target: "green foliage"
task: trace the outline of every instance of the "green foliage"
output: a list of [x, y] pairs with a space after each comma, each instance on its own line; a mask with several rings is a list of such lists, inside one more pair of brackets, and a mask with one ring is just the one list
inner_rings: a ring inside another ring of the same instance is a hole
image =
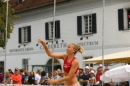
[[[0, 0], [0, 47], [4, 48], [5, 46], [5, 37], [6, 29], [5, 31], [6, 25], [6, 15], [7, 11], [6, 6], [7, 8], [7, 3], [3, 1], [5, 0]], [[13, 15], [14, 11], [13, 7], [12, 9], [10, 4], [9, 3], [8, 8], [8, 19], [7, 32], [7, 39], [11, 38], [10, 37], [11, 32], [12, 33], [14, 26], [13, 28], [14, 24], [13, 21], [11, 20], [19, 17], [17, 15]]]

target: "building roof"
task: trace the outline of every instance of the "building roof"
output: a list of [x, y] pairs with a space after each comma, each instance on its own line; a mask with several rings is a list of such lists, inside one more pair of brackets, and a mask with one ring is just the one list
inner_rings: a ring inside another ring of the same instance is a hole
[[[15, 9], [15, 13], [18, 13], [26, 11], [31, 10], [38, 8], [47, 6], [52, 5], [54, 4], [54, 0], [23, 0], [23, 2], [21, 3], [18, 2], [21, 0], [10, 0], [9, 2], [14, 9]], [[70, 1], [68, 0], [56, 0], [56, 3], [62, 3], [60, 2]]]

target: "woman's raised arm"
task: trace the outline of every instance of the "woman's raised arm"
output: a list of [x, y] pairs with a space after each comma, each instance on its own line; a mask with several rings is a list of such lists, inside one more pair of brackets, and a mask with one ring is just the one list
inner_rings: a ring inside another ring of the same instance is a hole
[[42, 44], [48, 56], [52, 57], [53, 58], [59, 59], [63, 59], [68, 55], [64, 54], [56, 54], [51, 52], [44, 41], [42, 39], [38, 39], [38, 42]]

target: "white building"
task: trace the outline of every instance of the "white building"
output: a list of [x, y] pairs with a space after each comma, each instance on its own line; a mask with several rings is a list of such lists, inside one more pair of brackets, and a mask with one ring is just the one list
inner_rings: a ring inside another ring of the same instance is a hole
[[[56, 23], [56, 35], [54, 52], [57, 53], [66, 53], [66, 47], [68, 43], [73, 42], [83, 46], [85, 50], [84, 54], [80, 55], [79, 52], [76, 56], [79, 61], [81, 67], [85, 67], [85, 62], [81, 61], [89, 57], [92, 58], [103, 55], [102, 54], [102, 27], [103, 13], [102, 0], [63, 0], [63, 2], [56, 5], [56, 17], [55, 15]], [[6, 66], [6, 70], [10, 68], [13, 69], [16, 67], [21, 68], [26, 67], [22, 65], [28, 65], [28, 69], [29, 71], [33, 70], [37, 70], [37, 68], [43, 68], [44, 70], [48, 70], [48, 66], [51, 65], [50, 59], [44, 51], [43, 47], [36, 41], [40, 38], [41, 38], [47, 42], [49, 48], [52, 50], [52, 30], [53, 24], [52, 26], [53, 16], [53, 3], [52, 5], [44, 6], [44, 5], [36, 9], [30, 8], [26, 6], [23, 7], [23, 9], [17, 7], [22, 7], [22, 4], [24, 4], [29, 1], [27, 0], [22, 1], [24, 2], [19, 2], [19, 4], [15, 7], [16, 11], [16, 12], [20, 17], [19, 19], [15, 20], [14, 19], [15, 26], [10, 38], [7, 43], [7, 53]], [[130, 39], [129, 41], [130, 33], [130, 0], [106, 0], [104, 18], [104, 46], [105, 50], [104, 51], [105, 55], [108, 54], [117, 52], [121, 51], [125, 51], [130, 49]], [[5, 56], [4, 51], [1, 47], [0, 52], [0, 61], [4, 61]], [[57, 60], [60, 62], [61, 67], [63, 63], [63, 61], [61, 60]], [[56, 60], [54, 65], [59, 65]], [[46, 67], [47, 63], [49, 65]], [[58, 69], [60, 66], [57, 66]]]

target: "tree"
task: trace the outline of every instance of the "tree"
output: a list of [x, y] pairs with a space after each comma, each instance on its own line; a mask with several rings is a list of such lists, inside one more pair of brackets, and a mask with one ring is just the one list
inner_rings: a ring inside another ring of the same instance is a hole
[[[6, 11], [7, 3], [3, 1], [5, 0], [0, 0], [0, 48], [1, 46], [4, 50], [5, 46], [5, 41], [6, 29], [5, 31], [6, 25]], [[10, 37], [11, 32], [12, 34], [14, 24], [12, 20], [13, 19], [19, 17], [17, 15], [13, 15], [14, 11], [13, 7], [12, 9], [10, 4], [9, 3], [8, 8], [8, 19], [7, 32], [7, 39], [11, 38]]]

